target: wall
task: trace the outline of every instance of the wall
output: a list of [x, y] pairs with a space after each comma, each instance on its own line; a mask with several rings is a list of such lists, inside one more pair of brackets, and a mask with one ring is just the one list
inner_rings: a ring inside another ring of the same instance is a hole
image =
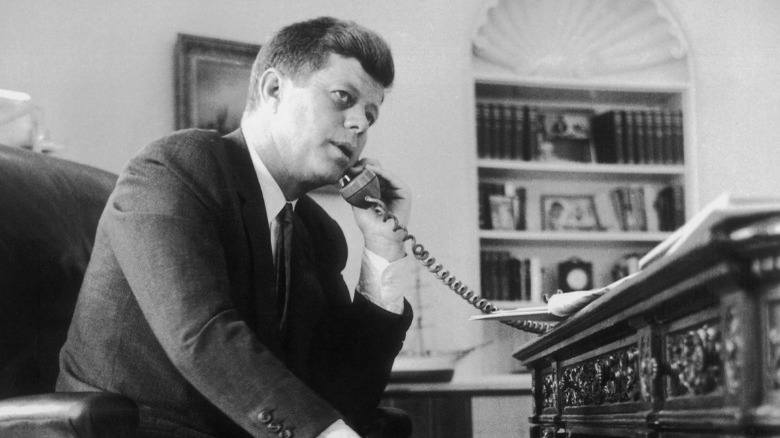
[[[173, 49], [178, 32], [261, 44], [279, 25], [327, 14], [352, 19], [383, 34], [393, 48], [397, 69], [396, 84], [386, 98], [378, 124], [372, 129], [366, 154], [377, 158], [415, 189], [413, 218], [409, 226], [434, 253], [445, 255], [445, 263], [471, 284], [476, 283], [476, 243], [471, 225], [477, 222], [474, 201], [461, 199], [474, 191], [475, 172], [471, 167], [471, 133], [468, 107], [471, 101], [469, 33], [464, 31], [471, 25], [471, 0], [333, 1], [284, 2], [280, 1], [138, 0], [81, 0], [77, 2], [5, 0], [0, 13], [0, 88], [27, 91], [45, 110], [52, 138], [67, 147], [61, 156], [117, 172], [137, 149], [174, 128]], [[447, 333], [431, 341], [447, 349], [473, 344], [480, 335], [463, 323], [471, 312], [443, 289], [428, 287], [427, 305], [445, 308], [432, 314], [432, 323], [459, 327], [462, 333]], [[352, 214], [342, 201], [323, 200], [353, 236], [357, 231], [348, 218]], [[351, 257], [347, 276], [350, 283], [356, 282], [358, 259]], [[351, 239], [352, 253], [359, 255], [360, 239]]]
[[[29, 92], [45, 110], [52, 138], [68, 147], [61, 156], [115, 171], [145, 143], [174, 129], [173, 46], [178, 32], [250, 42], [262, 43], [272, 30], [291, 21], [327, 14], [355, 20], [382, 33], [394, 49], [398, 74], [366, 151], [400, 175], [416, 191], [411, 231], [467, 284], [478, 285], [477, 263], [475, 171], [472, 167], [474, 136], [473, 132], [469, 42], [480, 4], [479, 0], [320, 1], [180, 0], [81, 0], [75, 3], [50, 0], [4, 0], [0, 13], [0, 87]], [[698, 135], [699, 200], [706, 202], [724, 190], [767, 195], [776, 194], [775, 163], [780, 163], [780, 148], [775, 147], [780, 116], [780, 57], [776, 56], [780, 47], [780, 3], [769, 0], [668, 0], [688, 37], [694, 62]], [[441, 311], [425, 312], [430, 322], [443, 328], [432, 341], [443, 350], [467, 347], [493, 337], [498, 329], [464, 321], [473, 313], [446, 290], [425, 279], [425, 304]], [[455, 378], [495, 368], [495, 357], [478, 355], [464, 359]], [[353, 236], [348, 209], [338, 200], [324, 200]], [[510, 366], [511, 359], [501, 353], [503, 346], [492, 346], [502, 369]], [[357, 262], [353, 256], [347, 276], [354, 283]], [[353, 238], [351, 248], [359, 248], [360, 242]]]
[[780, 150], [777, 146], [780, 127], [780, 59], [780, 2], [769, 0], [675, 0], [667, 2], [676, 13], [687, 36], [693, 61], [697, 117], [697, 145], [700, 207], [724, 191], [742, 195], [777, 196], [780, 179], [777, 175], [777, 166], [780, 161]]

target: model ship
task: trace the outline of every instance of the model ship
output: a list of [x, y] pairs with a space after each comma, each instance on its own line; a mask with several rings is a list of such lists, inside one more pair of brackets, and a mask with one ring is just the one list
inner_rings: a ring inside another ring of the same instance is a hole
[[426, 341], [426, 333], [433, 327], [424, 321], [424, 314], [427, 307], [423, 305], [422, 294], [423, 285], [420, 276], [420, 269], [416, 269], [415, 273], [414, 296], [410, 297], [417, 304], [414, 308], [415, 316], [413, 323], [408, 332], [404, 348], [397, 357], [393, 365], [390, 380], [397, 383], [408, 382], [447, 382], [451, 380], [454, 374], [455, 366], [458, 361], [482, 345], [477, 346], [462, 350], [448, 352], [432, 351]]

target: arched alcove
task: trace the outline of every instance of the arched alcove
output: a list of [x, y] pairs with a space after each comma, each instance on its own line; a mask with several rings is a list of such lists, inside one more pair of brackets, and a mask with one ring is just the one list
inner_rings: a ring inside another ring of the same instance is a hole
[[538, 78], [574, 81], [614, 81], [646, 84], [690, 82], [690, 70], [687, 45], [680, 27], [666, 6], [658, 0], [493, 0], [484, 6], [473, 40], [473, 57], [476, 76], [501, 76], [523, 78]]
[[[639, 185], [654, 197], [667, 186], [675, 187], [679, 222], [696, 212], [697, 203], [693, 73], [689, 47], [681, 27], [663, 0], [488, 0], [481, 6], [472, 35], [472, 58], [475, 86], [476, 168], [479, 184], [505, 184], [499, 195], [512, 197], [519, 187], [523, 190], [523, 229], [490, 229], [490, 206], [483, 206], [482, 187], [478, 188], [480, 203], [479, 245], [482, 252], [504, 252], [504, 258], [526, 260], [538, 257], [537, 266], [542, 266], [542, 293], [554, 293], [560, 286], [559, 268], [569, 260], [581, 260], [591, 267], [592, 288], [603, 287], [613, 281], [613, 267], [626, 256], [645, 253], [668, 236], [670, 229], [638, 229], [617, 227], [608, 231], [602, 222], [591, 228], [555, 232], [545, 227], [546, 215], [545, 198], [594, 199], [596, 204], [607, 194], [607, 210], [612, 210], [612, 189]], [[555, 149], [551, 158], [540, 158], [539, 142], [526, 149], [536, 131], [533, 119], [540, 113], [547, 113], [547, 120], [562, 116], [587, 125], [588, 135], [578, 140], [566, 139], [570, 148], [577, 141], [590, 146], [590, 161], [571, 162]], [[620, 112], [621, 123], [631, 123], [634, 158], [624, 155], [607, 161], [591, 133], [597, 116]], [[484, 325], [484, 339], [499, 340], [493, 350], [505, 353], [534, 338], [498, 325]], [[507, 291], [494, 292], [488, 286], [482, 294], [498, 302], [501, 308], [543, 305], [540, 298], [501, 300]], [[650, 145], [666, 143], [672, 129], [679, 129], [678, 158], [668, 160], [658, 148], [648, 152]], [[495, 266], [480, 265], [481, 284], [490, 286], [492, 277], [504, 275]], [[483, 149], [479, 129], [487, 127], [500, 144], [497, 149]], [[505, 148], [514, 134], [524, 145], [520, 151]], [[655, 214], [652, 201], [643, 205], [647, 214]], [[668, 122], [664, 118], [673, 113], [681, 122]], [[488, 357], [484, 370], [494, 371]], [[639, 153], [639, 132], [644, 132]]]

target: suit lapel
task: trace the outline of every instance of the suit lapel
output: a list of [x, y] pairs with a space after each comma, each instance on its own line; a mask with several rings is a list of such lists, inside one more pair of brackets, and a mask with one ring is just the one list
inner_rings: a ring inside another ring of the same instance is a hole
[[270, 231], [267, 225], [267, 215], [260, 187], [243, 134], [240, 129], [222, 138], [233, 170], [234, 185], [241, 201], [241, 209], [245, 232], [250, 242], [254, 285], [254, 299], [250, 298], [250, 302], [254, 302], [255, 313], [253, 317], [258, 337], [272, 350], [276, 350], [280, 344], [279, 332], [279, 320], [276, 310], [276, 285]]

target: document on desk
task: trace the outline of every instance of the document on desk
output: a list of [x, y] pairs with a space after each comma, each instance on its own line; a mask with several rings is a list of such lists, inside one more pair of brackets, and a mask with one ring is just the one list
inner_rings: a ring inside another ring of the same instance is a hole
[[577, 312], [601, 296], [634, 277], [636, 273], [616, 281], [605, 287], [591, 290], [577, 291], [562, 293], [557, 293], [550, 296], [546, 305], [505, 310], [499, 310], [487, 315], [480, 315], [472, 316], [470, 320], [520, 321], [531, 321], [554, 322], [560, 321]]
[[682, 252], [707, 244], [711, 241], [713, 228], [727, 220], [756, 218], [771, 215], [780, 215], [780, 198], [737, 197], [728, 193], [724, 193], [709, 203], [669, 237], [659, 244], [640, 259], [639, 264], [641, 270], [663, 257]]

